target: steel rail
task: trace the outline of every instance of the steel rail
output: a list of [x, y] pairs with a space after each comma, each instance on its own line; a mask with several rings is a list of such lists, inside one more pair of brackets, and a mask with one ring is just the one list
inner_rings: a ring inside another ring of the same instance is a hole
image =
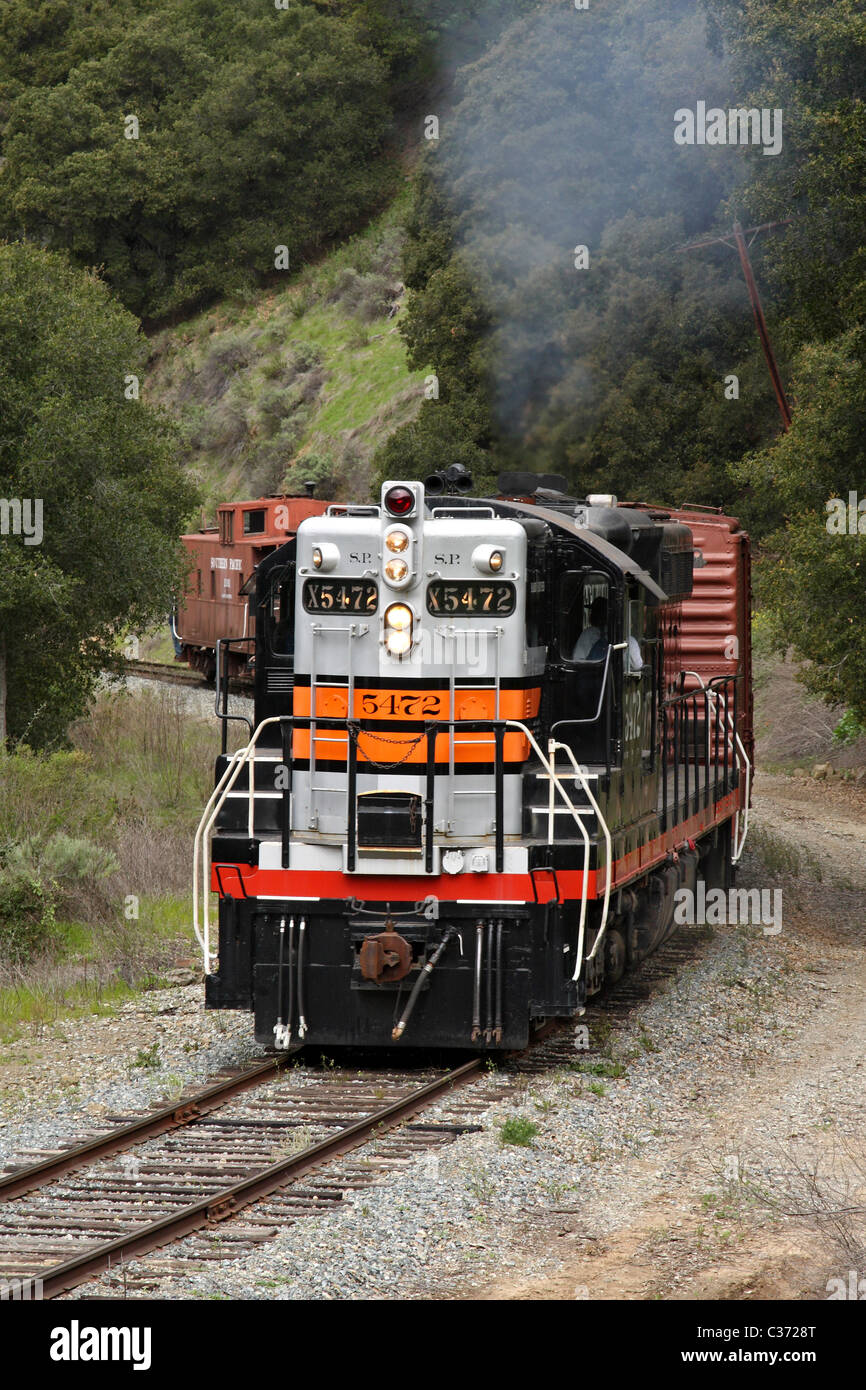
[[213, 1084], [186, 1100], [168, 1106], [56, 1155], [0, 1178], [0, 1203], [36, 1189], [68, 1173], [87, 1166], [95, 1161], [124, 1151], [144, 1140], [193, 1123], [201, 1117], [219, 1108], [235, 1095], [269, 1080], [282, 1069], [291, 1053], [284, 1053], [247, 1069], [238, 1075]]
[[42, 1280], [42, 1296], [46, 1299], [56, 1297], [115, 1264], [169, 1244], [207, 1225], [233, 1216], [247, 1206], [331, 1158], [345, 1153], [373, 1134], [382, 1133], [394, 1128], [407, 1116], [415, 1113], [447, 1091], [472, 1080], [484, 1070], [484, 1059], [476, 1058], [415, 1090], [408, 1096], [339, 1131], [294, 1155], [278, 1161], [250, 1177], [206, 1197], [135, 1231], [129, 1232], [69, 1260], [33, 1273]]
[[[146, 661], [135, 658], [125, 658], [125, 674], [145, 680], [155, 680], [166, 684], [189, 687], [207, 692], [210, 688], [210, 684], [201, 671], [179, 663], [175, 665], [167, 663]], [[253, 679], [241, 675], [231, 677], [229, 683], [229, 693], [250, 697], [253, 689]]]

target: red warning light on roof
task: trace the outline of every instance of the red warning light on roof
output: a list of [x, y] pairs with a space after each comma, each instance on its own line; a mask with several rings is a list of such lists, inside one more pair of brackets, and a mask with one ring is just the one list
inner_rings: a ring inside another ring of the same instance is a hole
[[413, 510], [415, 503], [415, 495], [410, 489], [403, 486], [396, 486], [389, 489], [384, 497], [384, 505], [390, 514], [396, 516], [406, 516]]

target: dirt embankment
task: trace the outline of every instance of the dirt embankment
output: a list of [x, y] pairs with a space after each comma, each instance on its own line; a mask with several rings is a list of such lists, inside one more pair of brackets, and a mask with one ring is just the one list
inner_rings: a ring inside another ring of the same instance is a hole
[[[761, 1039], [746, 1067], [733, 1058], [728, 1084], [697, 1069], [673, 1099], [687, 1120], [669, 1144], [663, 1171], [656, 1160], [618, 1159], [619, 1213], [600, 1240], [592, 1234], [598, 1212], [577, 1196], [570, 1216], [525, 1233], [527, 1275], [501, 1277], [461, 1291], [463, 1297], [537, 1300], [581, 1297], [616, 1299], [826, 1299], [835, 1287], [829, 1280], [866, 1277], [866, 797], [856, 786], [758, 774], [751, 817], [760, 856], [747, 863], [740, 882], [759, 886], [770, 864], [784, 895], [784, 932], [765, 949], [784, 952], [785, 1000], [766, 999], [760, 1033], [774, 1014], [776, 1035]], [[734, 985], [747, 989], [758, 970], [754, 964]], [[690, 984], [678, 984], [685, 1004]], [[750, 1023], [734, 1023], [733, 1034]]]

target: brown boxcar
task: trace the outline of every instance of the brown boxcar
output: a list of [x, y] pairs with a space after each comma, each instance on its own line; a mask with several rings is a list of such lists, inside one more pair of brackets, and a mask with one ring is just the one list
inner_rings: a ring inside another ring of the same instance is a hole
[[694, 539], [695, 559], [692, 594], [670, 609], [665, 619], [665, 674], [668, 686], [693, 691], [723, 677], [740, 676], [737, 706], [737, 730], [750, 763], [754, 764], [754, 744], [751, 647], [751, 559], [750, 538], [737, 519], [723, 514], [720, 509], [688, 504], [678, 508], [630, 502], [620, 505], [643, 510], [658, 518], [667, 517], [688, 526]]
[[679, 655], [687, 689], [696, 689], [718, 677], [740, 675], [737, 717], [737, 730], [750, 761], [754, 764], [754, 745], [751, 655], [751, 574], [749, 537], [736, 519], [711, 509], [686, 506], [669, 512], [672, 518], [688, 526], [694, 538], [695, 549], [703, 561], [695, 566], [692, 595], [683, 601], [679, 643]]

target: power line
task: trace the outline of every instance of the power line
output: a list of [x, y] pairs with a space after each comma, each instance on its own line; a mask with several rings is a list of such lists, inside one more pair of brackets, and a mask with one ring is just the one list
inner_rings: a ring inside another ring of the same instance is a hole
[[[794, 218], [781, 221], [765, 223], [744, 230], [737, 220], [730, 234], [706, 238], [677, 247], [682, 252], [702, 249], [713, 245], [722, 244], [737, 250], [740, 260], [750, 299], [757, 329], [764, 353], [785, 430], [789, 430], [791, 423], [790, 408], [774, 353], [749, 255], [749, 248], [760, 233], [791, 224]], [[746, 236], [752, 236], [747, 245]]]

